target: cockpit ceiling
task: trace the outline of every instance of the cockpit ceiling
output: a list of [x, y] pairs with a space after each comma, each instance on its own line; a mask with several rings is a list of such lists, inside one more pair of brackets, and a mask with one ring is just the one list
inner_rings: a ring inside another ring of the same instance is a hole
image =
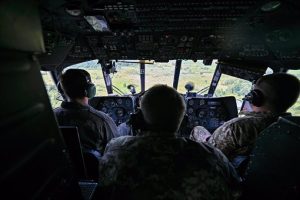
[[264, 66], [295, 69], [300, 67], [300, 10], [300, 4], [297, 0], [274, 1], [252, 0], [184, 0], [133, 0], [121, 1], [109, 0], [105, 1], [77, 0], [64, 1], [60, 0], [41, 1], [40, 11], [44, 35], [44, 39], [47, 53], [40, 57], [41, 65], [47, 68], [56, 67], [60, 64], [69, 63], [76, 63], [94, 59], [98, 59], [102, 61], [120, 59], [124, 60], [128, 59], [164, 61], [175, 59], [189, 59], [193, 60], [210, 59], [241, 61], [245, 63], [256, 63], [257, 67]]

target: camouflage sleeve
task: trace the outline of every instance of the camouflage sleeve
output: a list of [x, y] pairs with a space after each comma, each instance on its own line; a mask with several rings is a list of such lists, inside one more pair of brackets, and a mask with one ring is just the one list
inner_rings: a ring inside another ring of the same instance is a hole
[[219, 149], [215, 148], [214, 147], [213, 151], [217, 158], [218, 158], [218, 162], [216, 165], [217, 168], [219, 168], [219, 170], [229, 182], [230, 185], [237, 185], [242, 181], [240, 177], [231, 163], [225, 155]]
[[227, 181], [228, 184], [231, 191], [232, 198], [230, 199], [239, 199], [242, 193], [242, 189], [241, 186], [242, 180], [231, 163], [227, 158], [219, 149], [215, 148], [214, 149], [214, 153], [217, 157], [218, 158], [218, 162], [215, 166], [217, 167], [218, 171], [220, 171], [223, 175]]
[[203, 127], [201, 126], [197, 126], [195, 127], [194, 127], [190, 135], [190, 139], [196, 142], [206, 142], [207, 140], [211, 135], [211, 133]]
[[123, 147], [122, 146], [125, 141], [126, 143], [126, 136], [123, 137], [113, 138], [107, 145], [105, 149], [104, 154], [99, 161], [99, 179], [100, 183], [104, 186], [112, 185], [115, 183], [117, 175], [119, 174], [119, 169], [123, 167], [125, 166], [123, 165], [128, 165], [128, 163], [123, 160], [122, 159], [121, 153], [125, 151]]
[[214, 166], [219, 173], [222, 174], [223, 177], [230, 189], [232, 197], [231, 199], [237, 199], [239, 198], [241, 194], [241, 190], [240, 185], [242, 181], [242, 180], [231, 163], [228, 159], [219, 149], [215, 148], [209, 144], [207, 143], [202, 143], [201, 145], [208, 149], [211, 153], [215, 155], [215, 159], [213, 159], [209, 160], [212, 166]]
[[215, 147], [216, 147], [219, 149], [230, 159], [235, 150], [238, 148], [238, 145], [236, 141], [235, 135], [235, 131], [236, 129], [234, 124], [227, 124], [225, 125], [224, 125], [215, 130], [215, 131], [209, 139], [208, 142], [209, 143]]

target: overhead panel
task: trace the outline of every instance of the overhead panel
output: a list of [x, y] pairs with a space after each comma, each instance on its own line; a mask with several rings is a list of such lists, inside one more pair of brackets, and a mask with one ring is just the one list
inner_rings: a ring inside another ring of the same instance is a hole
[[[73, 42], [73, 47], [68, 54], [68, 61], [73, 60], [77, 62], [95, 59], [104, 60], [120, 59], [125, 60], [154, 60], [166, 61], [176, 59], [208, 60], [217, 59], [243, 60], [244, 62], [253, 61], [258, 61], [271, 66], [285, 65], [291, 68], [298, 68], [297, 64], [300, 59], [299, 44], [299, 10], [294, 1], [282, 1], [276, 4], [277, 1], [247, 0], [228, 0], [224, 1], [220, 0], [213, 1], [207, 0], [200, 1], [196, 0], [188, 0], [184, 1], [174, 0], [161, 1], [157, 0], [97, 1], [98, 2], [86, 1], [83, 5], [82, 1], [74, 1], [63, 3], [57, 0], [56, 3], [42, 2], [41, 9], [43, 29], [76, 38]], [[55, 49], [60, 41], [46, 42], [46, 49]], [[53, 12], [44, 12], [45, 8], [49, 9]], [[47, 56], [55, 57], [55, 53]], [[87, 45], [88, 52], [84, 51]], [[51, 40], [45, 36], [45, 40]]]

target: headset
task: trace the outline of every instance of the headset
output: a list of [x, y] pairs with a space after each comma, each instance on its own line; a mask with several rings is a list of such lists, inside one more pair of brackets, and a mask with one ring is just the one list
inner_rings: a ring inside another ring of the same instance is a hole
[[[84, 96], [89, 98], [89, 99], [94, 97], [96, 93], [96, 88], [95, 84], [92, 83], [90, 75], [86, 70], [78, 69], [78, 71], [80, 71], [83, 75], [85, 78], [86, 82], [84, 86]], [[57, 85], [58, 90], [64, 97], [65, 95], [62, 85], [60, 80]]]
[[[264, 95], [260, 90], [256, 89], [251, 89], [251, 91], [246, 95], [245, 96], [243, 99], [243, 100], [247, 101], [253, 105], [257, 107], [261, 107], [263, 104], [265, 100], [265, 96]], [[255, 88], [255, 84], [254, 83], [253, 88]]]
[[149, 130], [149, 127], [145, 120], [142, 112], [141, 109], [136, 109], [138, 110], [134, 113], [130, 114], [130, 115], [129, 119], [127, 123], [130, 125], [131, 125], [132, 130], [134, 134], [132, 135], [136, 135], [138, 130]]
[[135, 103], [136, 107], [137, 107], [135, 112], [130, 114], [129, 121], [128, 119], [127, 124], [131, 126], [133, 134], [134, 135], [136, 135], [138, 132], [143, 130], [144, 131], [149, 130], [149, 126], [146, 122], [144, 118], [143, 114], [140, 107], [140, 102], [142, 97], [147, 91], [148, 90], [141, 92], [140, 93], [136, 95], [135, 99]]
[[89, 98], [89, 99], [94, 97], [96, 93], [96, 88], [95, 84], [92, 83], [90, 75], [87, 71], [83, 70], [82, 71], [82, 72], [84, 75], [86, 79], [85, 94], [85, 96]]

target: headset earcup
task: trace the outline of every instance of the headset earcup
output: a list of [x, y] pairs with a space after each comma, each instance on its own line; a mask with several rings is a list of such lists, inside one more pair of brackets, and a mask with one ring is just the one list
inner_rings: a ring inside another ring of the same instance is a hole
[[252, 102], [251, 102], [254, 106], [259, 107], [261, 107], [263, 105], [264, 101], [264, 96], [262, 92], [259, 90], [255, 89], [251, 91], [252, 95]]
[[88, 83], [86, 90], [86, 95], [89, 99], [94, 97], [96, 94], [96, 86], [92, 83]]
[[139, 109], [138, 108], [137, 112], [134, 113], [130, 115], [129, 124], [131, 124], [131, 125], [134, 131], [135, 130], [147, 130], [147, 125], [144, 119], [144, 117], [141, 110]]

